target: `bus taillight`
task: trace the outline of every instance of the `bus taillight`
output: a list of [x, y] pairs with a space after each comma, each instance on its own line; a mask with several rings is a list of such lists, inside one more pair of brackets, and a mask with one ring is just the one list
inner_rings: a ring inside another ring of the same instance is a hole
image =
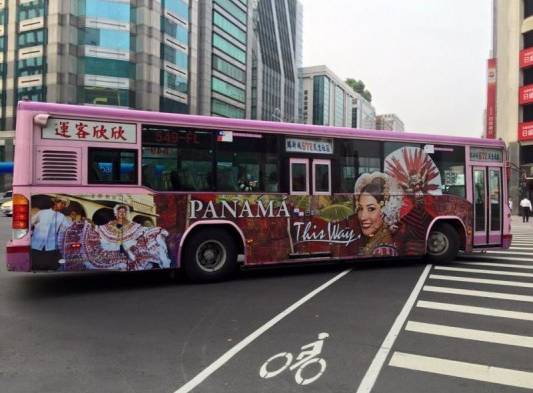
[[19, 194], [14, 194], [12, 199], [13, 203], [12, 223], [13, 237], [15, 239], [20, 239], [24, 237], [28, 232], [29, 222], [29, 202], [27, 198], [23, 195]]

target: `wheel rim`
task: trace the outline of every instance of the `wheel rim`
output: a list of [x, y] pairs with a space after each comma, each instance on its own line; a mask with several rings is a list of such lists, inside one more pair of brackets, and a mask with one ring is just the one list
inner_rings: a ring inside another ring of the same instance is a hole
[[216, 240], [207, 240], [200, 244], [197, 250], [196, 255], [196, 261], [198, 266], [203, 270], [207, 272], [213, 272], [218, 270], [225, 264], [227, 257], [226, 249], [222, 243]]
[[448, 250], [449, 246], [449, 241], [446, 235], [439, 231], [432, 231], [429, 237], [428, 242], [428, 250], [430, 254], [435, 255], [442, 255]]

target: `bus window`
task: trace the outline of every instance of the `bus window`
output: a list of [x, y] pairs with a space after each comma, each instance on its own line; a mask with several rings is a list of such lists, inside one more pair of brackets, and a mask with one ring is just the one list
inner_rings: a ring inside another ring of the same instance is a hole
[[440, 172], [442, 184], [442, 193], [456, 195], [465, 199], [466, 192], [465, 187], [465, 151], [464, 147], [458, 146], [434, 146], [434, 153], [430, 155]]
[[338, 158], [338, 184], [335, 188], [335, 192], [344, 193], [353, 193], [356, 180], [361, 174], [381, 171], [380, 142], [374, 141], [352, 140], [337, 140], [335, 146], [335, 151]]
[[137, 152], [133, 150], [90, 148], [88, 148], [88, 184], [137, 184]]
[[279, 170], [278, 137], [269, 135], [251, 134], [247, 137], [243, 134], [233, 137], [232, 142], [217, 142], [216, 147], [217, 164], [216, 168], [217, 190], [223, 192], [279, 192]]

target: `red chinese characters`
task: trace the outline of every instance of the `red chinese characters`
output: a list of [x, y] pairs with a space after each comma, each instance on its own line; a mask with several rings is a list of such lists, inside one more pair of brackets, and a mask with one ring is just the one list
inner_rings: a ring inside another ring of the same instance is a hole
[[93, 137], [98, 140], [99, 139], [103, 139], [107, 140], [110, 138], [106, 136], [107, 130], [104, 125], [99, 125], [101, 126], [97, 126], [93, 127]]
[[63, 138], [71, 138], [71, 135], [69, 135], [69, 122], [65, 122], [61, 121], [62, 122], [59, 122], [55, 130], [55, 135], [59, 136]]

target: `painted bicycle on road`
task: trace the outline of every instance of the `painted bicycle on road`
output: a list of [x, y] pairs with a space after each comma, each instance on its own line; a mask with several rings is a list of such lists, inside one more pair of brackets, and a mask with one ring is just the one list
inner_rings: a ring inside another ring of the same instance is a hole
[[[292, 353], [286, 352], [282, 352], [272, 356], [262, 364], [258, 374], [263, 378], [267, 379], [275, 377], [280, 374], [288, 368], [291, 372], [295, 370], [295, 380], [298, 385], [307, 385], [312, 383], [318, 379], [325, 371], [327, 364], [323, 358], [317, 357], [321, 354], [325, 338], [329, 337], [328, 333], [323, 332], [318, 335], [318, 340], [301, 347], [301, 351], [295, 359]], [[312, 365], [316, 365], [318, 368], [317, 372], [308, 377], [304, 377], [304, 370]], [[297, 361], [292, 365], [293, 360]], [[278, 365], [281, 360], [282, 364]]]

